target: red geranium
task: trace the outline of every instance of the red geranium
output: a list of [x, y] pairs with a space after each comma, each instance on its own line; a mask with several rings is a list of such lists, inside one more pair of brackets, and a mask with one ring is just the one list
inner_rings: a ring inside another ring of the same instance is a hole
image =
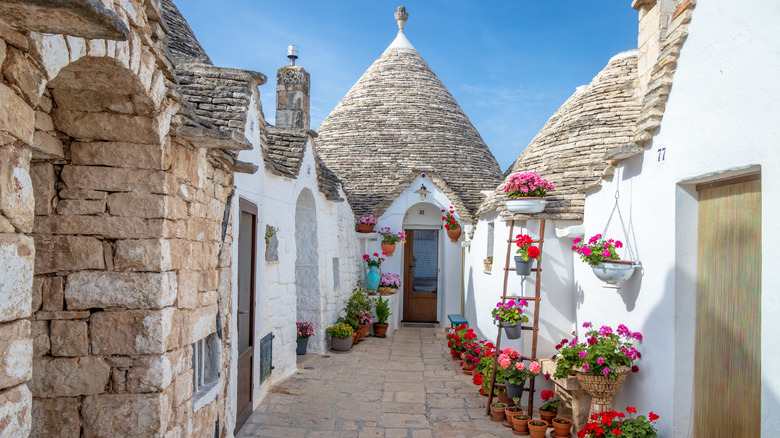
[[442, 219], [445, 223], [444, 227], [448, 230], [460, 228], [460, 225], [454, 216], [454, 207], [450, 206], [449, 210], [442, 209], [442, 213], [444, 213], [444, 216], [442, 216]]

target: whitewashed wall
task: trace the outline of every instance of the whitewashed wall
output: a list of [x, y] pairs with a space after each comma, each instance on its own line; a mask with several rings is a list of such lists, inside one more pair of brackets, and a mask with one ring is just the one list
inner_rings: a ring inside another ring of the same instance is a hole
[[[780, 10], [774, 2], [714, 0], [697, 3], [689, 29], [690, 34], [683, 47], [663, 121], [647, 152], [622, 163], [617, 176], [586, 198], [586, 237], [601, 232], [614, 199], [615, 190], [619, 181], [621, 208], [625, 215], [631, 210], [645, 275], [636, 274], [620, 292], [603, 288], [584, 263], [575, 262], [575, 283], [583, 292], [577, 323], [590, 320], [599, 325], [624, 323], [646, 335], [641, 347], [640, 374], [631, 374], [616, 400], [616, 407], [635, 406], [643, 413], [652, 410], [660, 415], [659, 436], [685, 437], [690, 435], [695, 319], [697, 204], [696, 184], [761, 169], [762, 182], [762, 327], [761, 380], [762, 436], [773, 436], [780, 425], [780, 376], [777, 372], [780, 350], [775, 334], [780, 332], [780, 272], [775, 248], [780, 247], [780, 237], [774, 230], [780, 208], [780, 160], [778, 110], [780, 95], [776, 72], [780, 71]], [[612, 227], [610, 235], [622, 239], [621, 231]]]
[[[333, 322], [344, 305], [352, 287], [359, 274], [358, 244], [354, 231], [354, 215], [347, 201], [335, 202], [327, 200], [319, 190], [312, 141], [308, 140], [298, 179], [283, 178], [266, 171], [260, 153], [260, 130], [264, 123], [260, 106], [255, 90], [247, 124], [246, 136], [253, 143], [253, 150], [240, 152], [239, 158], [257, 165], [260, 169], [254, 175], [236, 174], [236, 191], [233, 203], [233, 218], [239, 217], [238, 198], [244, 198], [258, 206], [256, 294], [255, 299], [254, 405], [258, 407], [269, 387], [296, 372], [296, 294], [295, 273], [296, 255], [295, 232], [296, 201], [304, 189], [310, 190], [315, 200], [317, 222], [319, 289], [322, 307], [322, 315], [309, 344], [308, 352], [324, 352], [328, 347], [325, 328]], [[273, 372], [267, 380], [260, 384], [260, 357], [259, 340], [270, 332], [274, 332], [273, 349]], [[264, 236], [267, 224], [278, 228], [279, 260], [267, 262], [264, 256], [265, 248]], [[233, 343], [232, 352], [233, 359], [228, 394], [232, 398], [236, 388], [237, 346]], [[233, 313], [237, 312], [237, 270], [233, 271]], [[232, 229], [234, 241], [233, 260], [238, 258], [238, 227], [234, 225]], [[230, 400], [232, 415], [228, 415], [230, 422], [235, 420], [236, 400]], [[333, 258], [338, 258], [338, 282], [335, 281]], [[237, 328], [234, 322], [230, 332], [235, 333]]]

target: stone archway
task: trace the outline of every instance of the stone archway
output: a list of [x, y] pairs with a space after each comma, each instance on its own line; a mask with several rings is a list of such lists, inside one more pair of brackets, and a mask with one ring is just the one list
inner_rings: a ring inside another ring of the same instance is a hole
[[296, 258], [295, 268], [296, 298], [297, 307], [296, 320], [311, 322], [315, 330], [315, 335], [309, 340], [309, 351], [324, 351], [324, 335], [323, 331], [319, 275], [319, 257], [317, 231], [317, 217], [315, 201], [311, 190], [304, 188], [301, 192], [296, 203], [295, 224]]

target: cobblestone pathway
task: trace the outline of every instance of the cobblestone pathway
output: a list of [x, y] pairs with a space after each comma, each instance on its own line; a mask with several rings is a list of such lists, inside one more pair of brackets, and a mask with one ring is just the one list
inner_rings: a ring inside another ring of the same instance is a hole
[[[386, 339], [368, 338], [357, 345], [347, 354], [329, 354], [328, 359], [316, 354], [302, 362], [297, 373], [272, 389], [242, 429], [239, 438], [260, 437], [301, 438], [326, 437], [351, 438], [377, 437], [420, 438], [482, 438], [514, 436], [511, 430], [485, 417], [486, 398], [479, 395], [469, 375], [463, 374], [457, 362], [450, 358], [443, 330], [439, 328], [402, 328]], [[314, 367], [308, 371], [302, 367]]]

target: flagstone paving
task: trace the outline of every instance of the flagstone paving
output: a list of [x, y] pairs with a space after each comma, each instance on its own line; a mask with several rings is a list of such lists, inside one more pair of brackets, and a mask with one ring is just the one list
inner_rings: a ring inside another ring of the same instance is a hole
[[376, 437], [399, 438], [485, 438], [514, 436], [511, 430], [489, 419], [485, 414], [486, 398], [478, 394], [470, 376], [462, 373], [458, 362], [451, 359], [442, 328], [402, 328], [384, 339], [370, 337], [356, 345], [349, 354], [308, 355], [299, 364], [298, 372], [273, 388], [240, 431], [239, 438], [262, 437], [297, 438], [355, 438]]

